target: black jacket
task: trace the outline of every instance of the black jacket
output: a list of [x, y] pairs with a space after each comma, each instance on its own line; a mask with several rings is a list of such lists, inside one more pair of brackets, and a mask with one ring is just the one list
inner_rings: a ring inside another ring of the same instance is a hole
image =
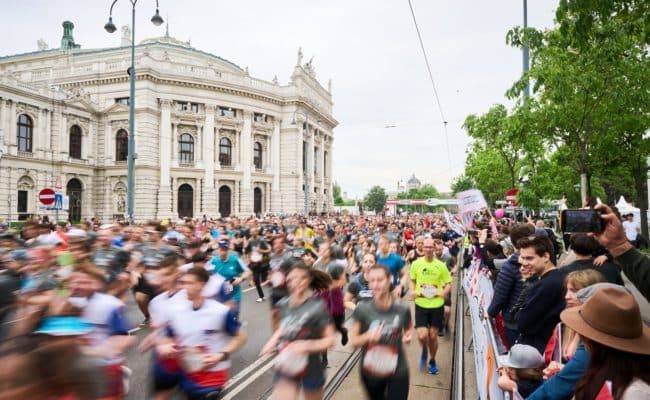
[[577, 260], [561, 268], [563, 272], [567, 275], [571, 272], [580, 270], [591, 269], [599, 271], [606, 278], [608, 282], [620, 285], [623, 285], [623, 281], [620, 272], [620, 268], [614, 263], [607, 261], [601, 266], [594, 266], [592, 258], [588, 260]]
[[559, 315], [565, 307], [565, 292], [564, 283], [565, 275], [562, 270], [554, 269], [545, 274], [531, 286], [523, 306], [516, 316], [517, 327], [521, 335], [517, 343], [530, 345], [536, 348], [542, 355], [552, 334], [553, 330], [560, 321]]
[[488, 314], [492, 317], [496, 317], [501, 311], [504, 321], [509, 322], [514, 322], [515, 316], [510, 312], [519, 297], [522, 287], [522, 281], [518, 263], [519, 253], [516, 252], [503, 264], [496, 280], [494, 291], [494, 295], [488, 309]]

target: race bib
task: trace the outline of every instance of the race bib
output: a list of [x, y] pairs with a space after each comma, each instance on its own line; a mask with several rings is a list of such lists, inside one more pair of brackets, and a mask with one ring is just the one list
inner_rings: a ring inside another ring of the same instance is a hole
[[379, 377], [386, 377], [394, 374], [397, 368], [398, 360], [398, 353], [397, 349], [391, 346], [381, 345], [372, 345], [367, 348], [363, 362], [363, 371], [368, 375]]
[[251, 262], [257, 263], [262, 261], [262, 254], [256, 251], [255, 251], [251, 253]]
[[203, 353], [200, 347], [187, 347], [183, 349], [181, 360], [181, 364], [184, 371], [188, 373], [193, 373], [201, 371], [203, 368]]
[[424, 284], [420, 286], [420, 293], [426, 298], [433, 298], [437, 295], [438, 291], [438, 290], [437, 286]]
[[281, 286], [284, 285], [285, 281], [285, 275], [283, 272], [279, 271], [274, 271], [271, 276], [271, 280], [272, 286], [276, 288]]
[[297, 378], [302, 377], [306, 373], [308, 362], [308, 355], [296, 355], [281, 350], [277, 356], [276, 359], [275, 369], [282, 375], [289, 378]]

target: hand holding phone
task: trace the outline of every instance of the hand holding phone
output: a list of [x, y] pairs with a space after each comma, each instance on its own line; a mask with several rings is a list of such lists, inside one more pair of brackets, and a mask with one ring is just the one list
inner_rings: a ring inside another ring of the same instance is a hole
[[601, 217], [602, 213], [600, 210], [588, 209], [567, 209], [562, 211], [561, 216], [561, 230], [566, 233], [575, 233], [579, 232], [586, 233], [599, 233], [604, 231], [604, 222]]

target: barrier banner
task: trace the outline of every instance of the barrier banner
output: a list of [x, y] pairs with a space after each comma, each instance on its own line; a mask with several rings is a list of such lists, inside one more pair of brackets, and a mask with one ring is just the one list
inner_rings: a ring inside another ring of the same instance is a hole
[[504, 394], [497, 384], [498, 376], [497, 367], [498, 369], [496, 349], [493, 349], [488, 333], [489, 321], [486, 317], [488, 307], [494, 295], [494, 289], [487, 269], [480, 269], [480, 260], [474, 260], [469, 268], [465, 270], [463, 277], [463, 285], [468, 303], [472, 325], [473, 348], [478, 391], [481, 400], [504, 400]]

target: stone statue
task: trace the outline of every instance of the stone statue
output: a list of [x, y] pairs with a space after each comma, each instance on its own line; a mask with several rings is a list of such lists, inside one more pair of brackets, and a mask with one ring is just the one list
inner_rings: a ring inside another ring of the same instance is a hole
[[315, 75], [315, 69], [313, 65], [313, 61], [314, 57], [311, 57], [311, 58], [304, 66], [305, 71], [311, 76], [314, 77]]
[[303, 57], [303, 53], [302, 52], [301, 47], [299, 47], [297, 55], [297, 60], [296, 65], [298, 65], [298, 66], [302, 64]]
[[328, 92], [332, 93], [332, 80], [331, 77], [328, 81], [327, 88], [328, 86]]
[[49, 46], [42, 37], [37, 42], [37, 47], [39, 51], [43, 51], [48, 49], [49, 47]]
[[278, 80], [277, 75], [274, 75], [274, 77], [272, 81], [274, 85], [278, 85]]
[[118, 213], [122, 213], [125, 212], [125, 198], [124, 194], [119, 194], [118, 196], [117, 205], [117, 209]]
[[121, 37], [121, 47], [131, 46], [131, 30], [129, 26], [125, 25], [121, 27], [122, 36]]

